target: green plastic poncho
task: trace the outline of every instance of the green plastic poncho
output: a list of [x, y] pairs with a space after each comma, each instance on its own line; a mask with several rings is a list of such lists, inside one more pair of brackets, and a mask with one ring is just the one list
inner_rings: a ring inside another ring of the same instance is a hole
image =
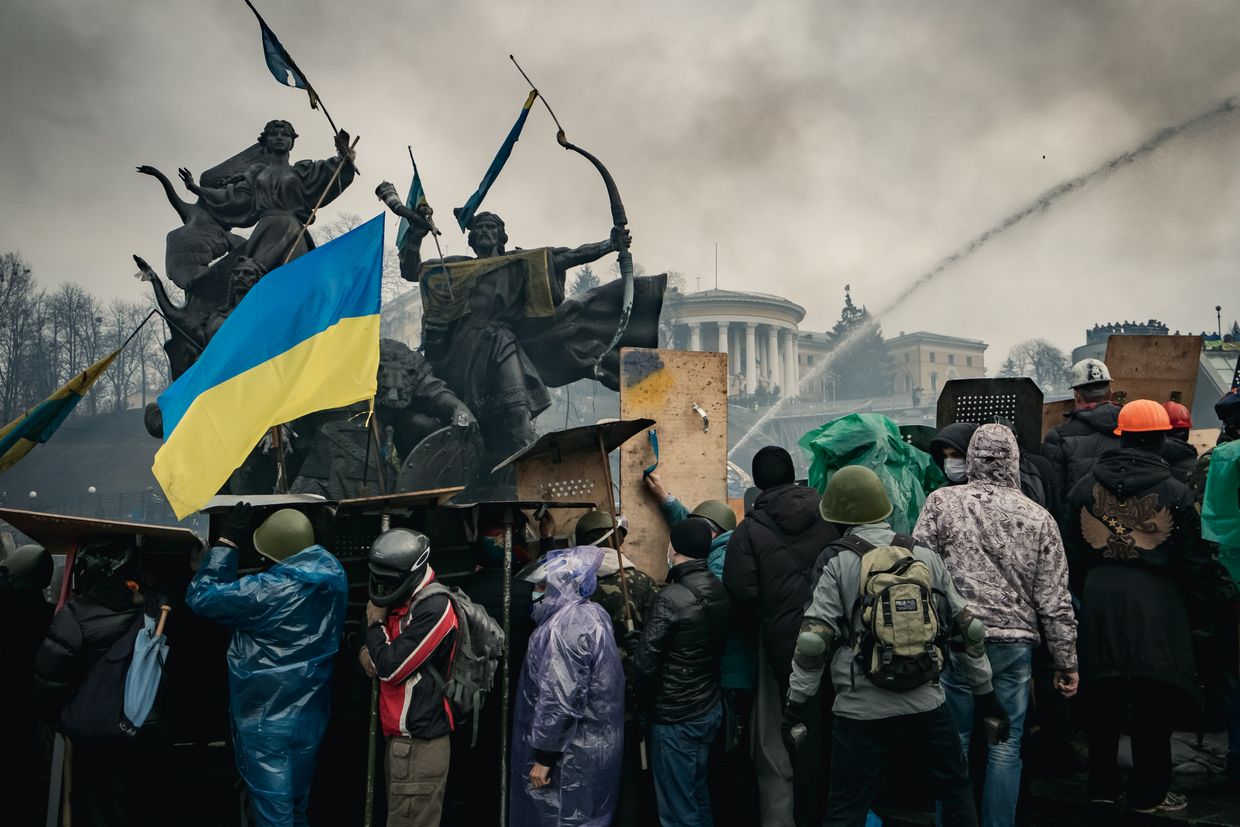
[[1219, 444], [1212, 450], [1202, 505], [1202, 538], [1220, 544], [1219, 558], [1229, 571], [1236, 582], [1240, 584], [1240, 440]]
[[927, 494], [948, 482], [930, 455], [905, 442], [896, 424], [881, 414], [849, 414], [830, 422], [804, 435], [798, 444], [811, 455], [808, 483], [822, 493], [834, 471], [850, 465], [861, 465], [874, 471], [882, 481], [892, 502], [893, 510], [889, 522], [893, 530], [900, 533], [911, 533]]

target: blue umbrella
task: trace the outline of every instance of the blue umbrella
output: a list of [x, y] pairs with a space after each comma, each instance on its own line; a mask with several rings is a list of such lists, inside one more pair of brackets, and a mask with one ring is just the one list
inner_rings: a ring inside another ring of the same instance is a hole
[[151, 711], [162, 675], [168, 649], [166, 638], [163, 632], [170, 606], [162, 604], [158, 623], [149, 616], [144, 616], [144, 629], [138, 633], [134, 645], [134, 655], [126, 677], [124, 701], [124, 715], [136, 729], [141, 728]]

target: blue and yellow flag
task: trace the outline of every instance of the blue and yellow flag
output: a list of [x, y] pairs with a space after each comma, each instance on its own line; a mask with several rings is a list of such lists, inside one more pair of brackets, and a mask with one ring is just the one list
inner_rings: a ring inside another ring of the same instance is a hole
[[380, 216], [267, 274], [249, 292], [216, 333], [198, 360], [159, 399], [166, 441], [156, 454], [152, 470], [179, 519], [201, 508], [215, 494], [270, 428], [316, 411], [349, 405], [375, 396], [379, 354], [381, 266], [384, 216]]
[[502, 170], [520, 136], [531, 108], [537, 97], [537, 91], [531, 91], [516, 122], [510, 131], [485, 174], [477, 190], [473, 193], [462, 207], [454, 209], [454, 214], [462, 231], [467, 231], [477, 211], [491, 186]]
[[[419, 206], [426, 203], [426, 198], [420, 176], [415, 167], [415, 172], [405, 204], [408, 209], [416, 211]], [[396, 238], [396, 248], [401, 250], [410, 225], [406, 218], [401, 217]]]
[[123, 346], [105, 356], [68, 381], [47, 399], [26, 411], [23, 415], [0, 430], [0, 471], [6, 470], [25, 456], [38, 444], [46, 443], [69, 415], [95, 382], [112, 363], [123, 349]]

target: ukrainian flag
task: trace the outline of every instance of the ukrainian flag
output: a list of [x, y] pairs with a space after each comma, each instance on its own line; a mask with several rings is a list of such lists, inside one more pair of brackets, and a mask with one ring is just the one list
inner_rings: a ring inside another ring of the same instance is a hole
[[538, 95], [537, 91], [530, 91], [516, 122], [505, 139], [475, 192], [470, 196], [462, 207], [452, 210], [462, 231], [468, 231], [475, 214], [492, 185], [502, 170], [522, 132], [530, 110]]
[[46, 443], [96, 381], [112, 363], [122, 350], [123, 346], [105, 356], [74, 377], [57, 390], [47, 399], [28, 410], [20, 417], [0, 430], [0, 471], [6, 470], [20, 460], [38, 444]]
[[384, 216], [380, 216], [267, 274], [249, 292], [223, 324], [194, 365], [160, 396], [165, 442], [156, 454], [152, 470], [179, 519], [199, 509], [218, 491], [270, 428], [313, 412], [371, 399], [376, 393], [379, 350], [381, 267]]

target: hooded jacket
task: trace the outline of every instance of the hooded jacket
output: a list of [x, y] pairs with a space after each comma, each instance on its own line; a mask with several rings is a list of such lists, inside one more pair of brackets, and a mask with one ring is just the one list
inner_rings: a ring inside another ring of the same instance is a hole
[[935, 490], [927, 498], [914, 532], [919, 541], [939, 554], [952, 575], [955, 586], [986, 626], [988, 640], [1038, 644], [1040, 622], [1057, 669], [1076, 671], [1076, 622], [1069, 595], [1066, 557], [1054, 517], [1020, 491], [1018, 446], [1011, 430], [1004, 425], [990, 424], [979, 427], [971, 439], [967, 456], [968, 484]]
[[238, 549], [221, 545], [211, 549], [187, 589], [186, 605], [199, 616], [233, 628], [227, 655], [235, 757], [238, 770], [248, 787], [259, 824], [293, 824], [295, 809], [308, 795], [315, 768], [318, 748], [329, 719], [332, 669], [342, 636], [348, 589], [344, 570], [338, 560], [324, 548], [314, 544], [264, 571], [238, 578]]
[[1064, 537], [1074, 569], [1073, 578], [1082, 584], [1082, 669], [1087, 677], [1139, 677], [1161, 680], [1191, 690], [1196, 681], [1188, 603], [1193, 602], [1204, 608], [1224, 603], [1229, 586], [1225, 574], [1201, 539], [1200, 524], [1191, 489], [1174, 478], [1166, 461], [1158, 454], [1135, 448], [1123, 448], [1105, 453], [1068, 495], [1066, 513], [1074, 516], [1065, 527]]
[[736, 624], [742, 625], [757, 617], [765, 656], [781, 686], [786, 686], [803, 612], [813, 593], [815, 565], [822, 550], [839, 537], [836, 529], [822, 519], [819, 510], [820, 495], [813, 489], [793, 483], [766, 489], [757, 498], [729, 541], [724, 566], [723, 581], [733, 602]]
[[1185, 440], [1174, 437], [1168, 436], [1165, 442], [1163, 457], [1169, 464], [1175, 478], [1181, 482], [1188, 484], [1196, 466], [1198, 458], [1198, 454], [1195, 448]]
[[[588, 600], [596, 586], [596, 573], [603, 556], [599, 548], [588, 546], [552, 552], [546, 556], [546, 594], [534, 604], [533, 615], [537, 626], [530, 640], [514, 707], [511, 777], [511, 827], [606, 827], [611, 823], [617, 801], [623, 748], [624, 678], [609, 616], [601, 606]], [[533, 790], [527, 776], [534, 762], [553, 764], [550, 785]]]
[[[1054, 488], [1065, 496], [1088, 471], [1104, 452], [1118, 448], [1120, 442], [1114, 431], [1118, 424], [1119, 407], [1110, 401], [1091, 407], [1078, 409], [1066, 414], [1066, 421], [1046, 434], [1041, 452], [1051, 463]], [[1072, 516], [1069, 510], [1058, 516], [1062, 528]]]

